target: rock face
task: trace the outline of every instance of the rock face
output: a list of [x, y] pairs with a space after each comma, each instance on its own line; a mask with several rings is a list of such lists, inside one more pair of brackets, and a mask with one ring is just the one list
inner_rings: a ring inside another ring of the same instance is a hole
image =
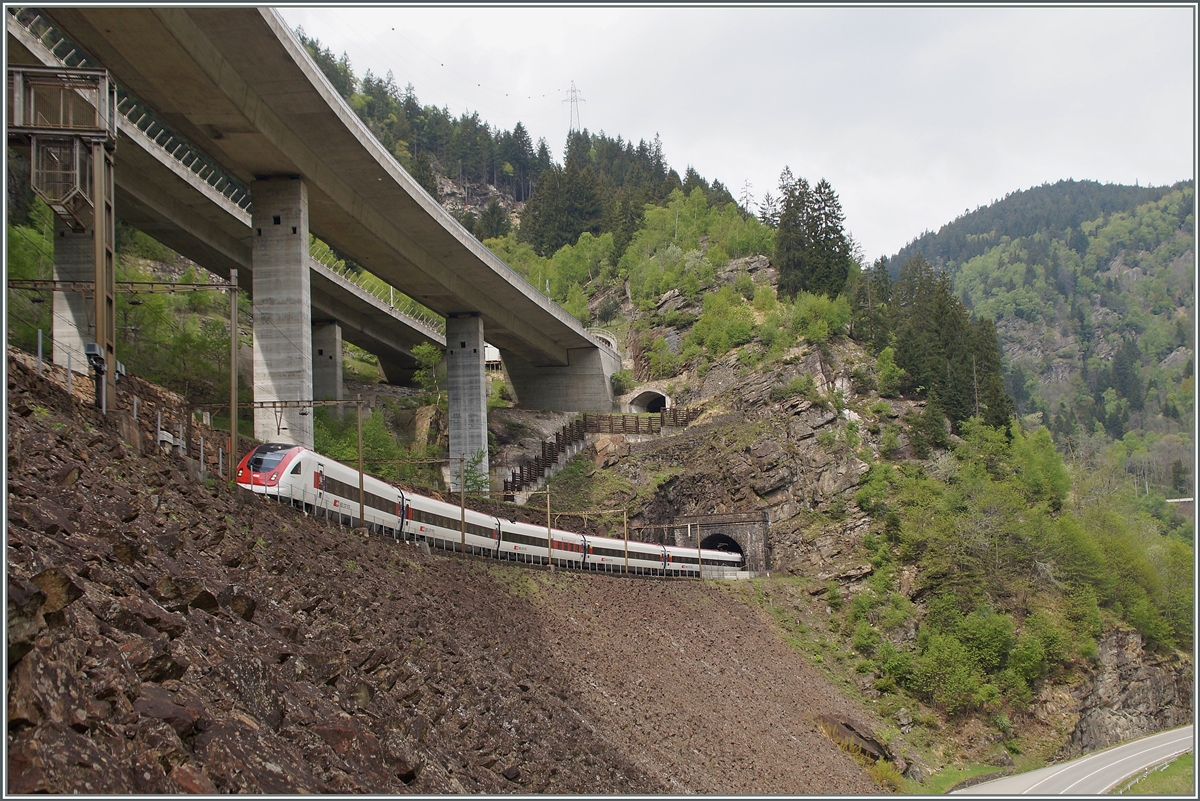
[[1098, 643], [1098, 666], [1090, 682], [1084, 684], [1073, 693], [1079, 701], [1079, 719], [1064, 752], [1070, 756], [1106, 747], [1124, 740], [1187, 724], [1193, 721], [1194, 700], [1193, 695], [1194, 667], [1185, 657], [1156, 658], [1144, 651], [1140, 632], [1124, 630], [1111, 633]]
[[152, 452], [139, 458], [120, 442], [116, 426], [10, 358], [8, 477], [7, 581], [8, 585], [7, 786], [12, 793], [594, 793], [733, 792], [869, 793], [877, 789], [862, 770], [815, 732], [811, 714], [855, 711], [741, 602], [701, 583], [639, 581], [587, 576], [564, 577], [449, 556], [336, 527], [215, 482], [196, 481], [176, 457]]

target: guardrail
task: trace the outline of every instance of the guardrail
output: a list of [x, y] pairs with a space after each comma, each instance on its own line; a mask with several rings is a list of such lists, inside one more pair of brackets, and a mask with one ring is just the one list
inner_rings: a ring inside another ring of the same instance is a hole
[[[118, 83], [117, 88], [117, 113], [214, 190], [243, 210], [250, 211], [251, 201], [249, 189], [214, 160], [185, 138], [173, 130], [153, 111]], [[9, 8], [9, 16], [30, 34], [56, 59], [65, 67], [105, 68], [83, 54], [73, 42], [34, 9]]]
[[310, 256], [323, 266], [386, 304], [391, 308], [413, 319], [444, 336], [445, 332], [445, 319], [435, 314], [430, 310], [369, 272], [350, 268], [344, 260], [338, 258], [326, 244], [315, 238], [310, 248]]

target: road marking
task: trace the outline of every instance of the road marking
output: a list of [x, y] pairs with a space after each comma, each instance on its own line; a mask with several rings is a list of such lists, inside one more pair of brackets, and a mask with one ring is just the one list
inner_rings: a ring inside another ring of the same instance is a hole
[[1153, 751], [1185, 741], [1190, 742], [1191, 738], [1184, 738], [1159, 744], [1114, 761], [1074, 782], [1062, 791], [1063, 795], [1076, 785], [1103, 771], [1109, 767]]
[[[1059, 770], [1053, 773], [1022, 791], [1022, 794], [1028, 794], [1036, 787], [1049, 781], [1062, 773], [1087, 762], [1110, 754], [1111, 749], [1107, 749], [1081, 760], [1076, 760], [1068, 763]], [[1150, 751], [1160, 747], [1186, 741], [1190, 742], [1193, 738], [1191, 736], [1170, 741], [1168, 743], [1156, 745], [1146, 751]], [[1080, 782], [1077, 781], [1061, 792], [1063, 793]], [[1116, 764], [1131, 757], [1127, 757], [1110, 764]], [[1100, 771], [1096, 771], [1084, 778], [1085, 779]], [[1145, 751], [1139, 753], [1147, 753]]]

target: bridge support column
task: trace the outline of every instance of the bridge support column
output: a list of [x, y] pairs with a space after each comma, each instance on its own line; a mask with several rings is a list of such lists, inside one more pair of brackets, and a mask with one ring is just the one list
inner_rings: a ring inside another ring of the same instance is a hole
[[[342, 333], [341, 326], [335, 322], [315, 323], [312, 328], [313, 374], [313, 398], [321, 400], [342, 400], [344, 396], [342, 350]], [[337, 406], [334, 413], [341, 417], [342, 407]]]
[[[465, 457], [469, 489], [474, 470], [485, 479], [489, 478], [487, 423], [487, 395], [485, 385], [484, 329], [481, 317], [476, 314], [452, 315], [446, 318], [446, 362], [447, 366], [450, 470], [452, 488], [458, 491], [462, 486], [463, 477], [460, 473], [460, 457]], [[478, 464], [471, 464], [481, 454], [483, 460]]]
[[[86, 376], [90, 371], [84, 351], [84, 343], [95, 341], [93, 333], [89, 331], [89, 305], [92, 301], [79, 292], [52, 292], [52, 339], [54, 364], [66, 368], [69, 352], [72, 371]], [[77, 233], [56, 214], [54, 218], [54, 279], [60, 281], [74, 281], [91, 282], [95, 280], [93, 231], [89, 229]]]
[[[313, 399], [313, 375], [309, 246], [309, 219], [306, 184], [298, 178], [281, 178], [255, 180], [252, 186], [252, 249], [254, 312], [254, 401], [298, 401]], [[313, 447], [312, 409], [265, 409], [255, 409], [255, 437], [261, 441], [293, 443]]]

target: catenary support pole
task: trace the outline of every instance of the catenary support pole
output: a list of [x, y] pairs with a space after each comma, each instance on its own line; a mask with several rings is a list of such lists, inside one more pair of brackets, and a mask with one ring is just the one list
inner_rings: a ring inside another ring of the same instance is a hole
[[360, 392], [356, 396], [357, 418], [358, 467], [359, 477], [359, 524], [360, 528], [365, 528], [365, 505], [364, 482], [363, 453], [362, 424], [362, 396]]
[[460, 454], [459, 460], [460, 464], [459, 476], [458, 476], [460, 488], [460, 528], [461, 538], [460, 553], [465, 554], [465, 472], [465, 455]]
[[624, 548], [624, 571], [627, 575], [629, 571], [628, 530], [627, 509], [623, 509]]
[[231, 468], [236, 457], [238, 446], [238, 411], [237, 407], [238, 389], [238, 342], [237, 319], [238, 303], [237, 299], [238, 275], [236, 269], [230, 269], [230, 276], [230, 423], [229, 452], [231, 456]]

